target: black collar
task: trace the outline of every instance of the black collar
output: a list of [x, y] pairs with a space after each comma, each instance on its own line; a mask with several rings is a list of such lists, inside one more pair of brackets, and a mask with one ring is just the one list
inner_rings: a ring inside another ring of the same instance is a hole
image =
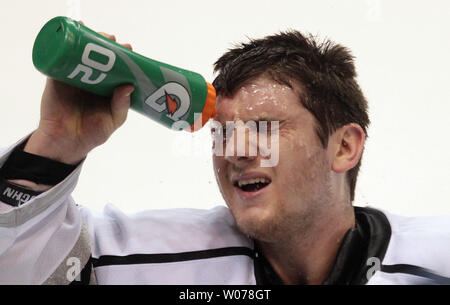
[[[378, 258], [382, 263], [390, 240], [391, 232], [391, 227], [385, 215], [381, 212], [375, 209], [369, 208], [354, 207], [355, 215], [355, 227], [349, 230], [346, 234], [337, 254], [333, 267], [327, 278], [323, 283], [325, 285], [362, 285], [367, 283], [367, 272], [373, 265], [368, 263], [368, 259], [372, 257]], [[281, 280], [262, 253], [255, 242], [255, 261], [254, 265], [256, 282], [263, 285], [280, 285], [284, 283]]]

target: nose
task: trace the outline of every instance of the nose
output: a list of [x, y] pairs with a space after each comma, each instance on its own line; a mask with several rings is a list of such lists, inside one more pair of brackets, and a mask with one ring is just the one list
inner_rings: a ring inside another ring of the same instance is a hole
[[245, 168], [255, 163], [256, 157], [250, 156], [225, 156], [225, 160], [226, 160], [232, 164], [237, 168]]
[[226, 141], [225, 146], [225, 160], [240, 168], [246, 167], [253, 163], [257, 160], [258, 156], [257, 133], [251, 130], [245, 126], [239, 123], [235, 125], [235, 127], [232, 136]]

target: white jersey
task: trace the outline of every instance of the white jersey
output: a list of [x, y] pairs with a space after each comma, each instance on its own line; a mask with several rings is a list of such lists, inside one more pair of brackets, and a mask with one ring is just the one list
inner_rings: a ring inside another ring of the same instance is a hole
[[[274, 283], [266, 279], [274, 275], [252, 240], [239, 231], [229, 210], [223, 205], [210, 210], [188, 209], [153, 210], [127, 215], [110, 205], [106, 206], [103, 213], [96, 213], [84, 207], [77, 206], [71, 197], [82, 167], [82, 163], [60, 183], [19, 207], [12, 207], [0, 201], [0, 284], [65, 284], [81, 282], [95, 284], [217, 284], [252, 285]], [[450, 283], [450, 217], [409, 218], [391, 215], [377, 210], [356, 208], [358, 227], [347, 234], [327, 283], [370, 284], [409, 284]], [[7, 159], [12, 150], [19, 143], [0, 153], [0, 168]]]

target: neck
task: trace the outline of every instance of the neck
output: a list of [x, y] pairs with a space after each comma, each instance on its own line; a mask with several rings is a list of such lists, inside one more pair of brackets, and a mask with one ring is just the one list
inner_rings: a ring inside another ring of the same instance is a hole
[[355, 226], [355, 217], [353, 207], [349, 205], [350, 206], [339, 213], [333, 212], [327, 213], [326, 217], [320, 217], [321, 221], [317, 221], [307, 232], [293, 232], [281, 240], [274, 242], [258, 242], [265, 256], [271, 264], [277, 274], [285, 284], [311, 284], [315, 285], [320, 284], [326, 279], [332, 267], [340, 246], [347, 231]]

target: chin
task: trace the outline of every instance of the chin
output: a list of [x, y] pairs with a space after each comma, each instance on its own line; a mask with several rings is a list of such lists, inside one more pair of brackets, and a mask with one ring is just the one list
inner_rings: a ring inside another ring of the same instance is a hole
[[274, 215], [271, 211], [267, 211], [258, 207], [252, 207], [244, 210], [236, 211], [231, 210], [232, 213], [236, 221], [237, 226], [242, 233], [252, 238], [259, 240], [268, 242], [275, 238], [273, 233], [276, 229], [278, 221], [275, 219]]

